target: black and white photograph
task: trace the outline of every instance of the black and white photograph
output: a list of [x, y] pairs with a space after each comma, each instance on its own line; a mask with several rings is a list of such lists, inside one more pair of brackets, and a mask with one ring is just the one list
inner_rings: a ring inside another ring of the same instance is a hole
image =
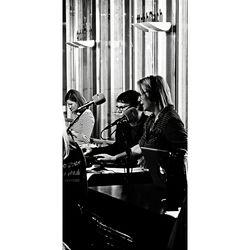
[[63, 162], [63, 243], [66, 249], [155, 249], [162, 250], [187, 249], [187, 186], [188, 156], [187, 67], [187, 3], [173, 0], [132, 1], [118, 0], [113, 1], [65, 0], [63, 4], [63, 108], [65, 123]]
[[249, 82], [250, 37], [248, 33], [249, 7], [241, 0], [236, 3], [232, 1], [154, 0], [70, 0], [50, 1], [12, 0], [1, 4], [0, 26], [2, 35], [0, 40], [1, 80], [1, 133], [1, 171], [0, 192], [1, 201], [0, 220], [1, 248], [9, 250], [15, 249], [112, 250], [172, 250], [249, 249], [249, 163]]

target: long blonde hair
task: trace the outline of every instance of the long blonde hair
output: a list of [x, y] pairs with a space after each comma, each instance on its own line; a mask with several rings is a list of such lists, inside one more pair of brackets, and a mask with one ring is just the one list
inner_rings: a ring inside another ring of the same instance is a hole
[[[173, 105], [170, 89], [166, 81], [165, 82], [162, 76], [156, 75], [157, 76], [150, 75], [139, 80], [137, 83], [141, 91], [141, 92], [145, 91], [148, 93], [148, 97], [151, 101], [155, 102], [159, 109], [162, 109], [167, 106], [172, 105]], [[144, 86], [144, 90], [143, 91], [142, 86]]]

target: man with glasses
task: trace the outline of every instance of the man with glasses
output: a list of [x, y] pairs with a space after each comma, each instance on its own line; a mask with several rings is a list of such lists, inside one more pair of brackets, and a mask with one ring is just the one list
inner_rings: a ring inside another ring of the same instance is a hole
[[[113, 144], [103, 147], [94, 148], [88, 155], [97, 155], [103, 159], [107, 161], [115, 155], [126, 151], [126, 148], [131, 148], [138, 143], [143, 133], [143, 127], [146, 120], [148, 116], [144, 114], [143, 109], [141, 103], [141, 98], [140, 93], [134, 90], [129, 90], [122, 93], [117, 97], [116, 102], [116, 114], [123, 116], [124, 111], [132, 107], [136, 108], [138, 112], [138, 118], [136, 122], [132, 123], [125, 122], [123, 123], [118, 123], [116, 128], [115, 141]], [[136, 159], [131, 163], [131, 167], [136, 165]]]

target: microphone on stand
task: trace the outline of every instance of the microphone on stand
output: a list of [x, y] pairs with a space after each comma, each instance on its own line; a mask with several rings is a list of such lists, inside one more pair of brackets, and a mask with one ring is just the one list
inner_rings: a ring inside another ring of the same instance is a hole
[[79, 113], [77, 117], [72, 121], [67, 129], [67, 132], [70, 133], [71, 133], [70, 130], [71, 128], [79, 118], [82, 114], [87, 108], [88, 107], [93, 104], [98, 105], [99, 105], [105, 102], [106, 101], [105, 97], [103, 93], [99, 93], [97, 94], [92, 97], [92, 101], [90, 101], [86, 103], [82, 106], [77, 109], [76, 112], [77, 113]]
[[103, 131], [110, 128], [119, 123], [123, 122], [127, 122], [132, 123], [137, 122], [138, 118], [138, 112], [136, 108], [134, 107], [132, 107], [124, 111], [124, 115], [120, 118], [116, 120], [112, 123], [105, 127], [102, 131]]
[[103, 93], [99, 93], [97, 94], [92, 97], [92, 101], [90, 101], [79, 107], [79, 108], [75, 111], [81, 113], [85, 111], [89, 106], [93, 104], [98, 105], [99, 105], [105, 102], [106, 101], [105, 97]]

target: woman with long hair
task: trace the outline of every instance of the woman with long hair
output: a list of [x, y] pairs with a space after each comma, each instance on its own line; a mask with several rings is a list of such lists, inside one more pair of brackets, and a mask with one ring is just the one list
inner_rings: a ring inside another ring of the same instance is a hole
[[155, 77], [151, 75], [142, 79], [138, 81], [138, 86], [141, 91], [143, 110], [152, 112], [152, 114], [147, 121], [145, 126], [144, 133], [140, 141], [139, 145], [141, 146], [162, 149], [172, 151], [179, 149], [187, 150], [187, 134], [184, 125], [174, 107], [171, 96], [170, 90], [168, 85], [161, 76], [156, 75]]
[[[175, 209], [182, 204], [183, 200], [186, 196], [187, 185], [186, 180], [185, 157], [187, 150], [187, 134], [183, 122], [174, 108], [169, 87], [162, 77], [157, 75], [152, 77], [152, 75], [138, 80], [138, 86], [141, 93], [141, 102], [143, 106], [143, 110], [151, 112], [151, 114], [146, 121], [144, 125], [143, 134], [138, 144], [132, 147], [130, 155], [133, 157], [143, 156], [141, 147], [164, 150], [166, 151], [166, 156], [171, 157], [171, 161], [166, 159], [164, 166], [159, 166], [157, 162], [154, 167], [159, 168], [156, 171], [162, 174], [165, 180], [167, 196], [167, 204], [168, 208]], [[101, 161], [109, 160], [116, 161], [121, 158], [126, 156], [125, 152], [113, 156], [109, 159], [105, 158], [97, 158]], [[163, 167], [164, 171], [159, 169]], [[146, 165], [147, 167], [147, 161], [145, 160]]]
[[[174, 151], [180, 149], [187, 150], [187, 134], [184, 125], [174, 107], [171, 96], [170, 89], [168, 85], [160, 75], [152, 76], [152, 75], [147, 77], [140, 79], [137, 83], [141, 93], [141, 102], [144, 111], [148, 111], [152, 113], [148, 118], [144, 125], [143, 134], [138, 144], [137, 144], [131, 148], [132, 155], [138, 155], [142, 154], [141, 147], [147, 147], [161, 149], [170, 151]], [[126, 154], [123, 152], [112, 157], [107, 160], [113, 160], [113, 161], [125, 156]], [[99, 160], [104, 160], [100, 158]]]
[[[79, 118], [73, 125], [70, 130], [70, 134], [71, 134], [75, 142], [77, 142], [79, 146], [90, 142], [90, 138], [94, 127], [95, 121], [95, 119], [91, 110], [86, 108], [86, 110], [81, 114]], [[66, 93], [65, 97], [65, 101], [67, 105], [72, 113], [72, 118], [75, 119], [79, 114], [77, 110], [86, 103], [86, 99], [81, 95], [79, 91], [72, 89]]]

